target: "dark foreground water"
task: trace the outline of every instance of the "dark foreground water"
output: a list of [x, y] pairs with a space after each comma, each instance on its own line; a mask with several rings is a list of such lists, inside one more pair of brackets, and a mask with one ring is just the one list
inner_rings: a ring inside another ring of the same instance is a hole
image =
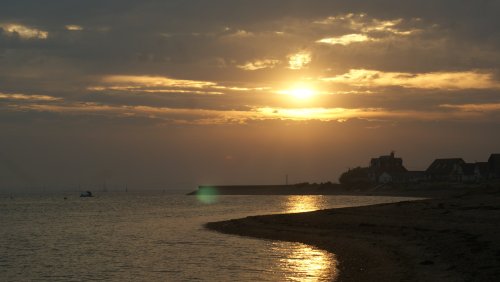
[[62, 195], [0, 198], [0, 281], [82, 281], [95, 280], [118, 281], [329, 281], [336, 275], [336, 260], [333, 254], [302, 244], [261, 240], [225, 235], [203, 229], [202, 223], [259, 214], [299, 212], [328, 208], [363, 205], [399, 201], [407, 198], [344, 196], [223, 196], [216, 198], [199, 198], [192, 196], [157, 194], [105, 193], [93, 198], [80, 198], [74, 195], [65, 200]]

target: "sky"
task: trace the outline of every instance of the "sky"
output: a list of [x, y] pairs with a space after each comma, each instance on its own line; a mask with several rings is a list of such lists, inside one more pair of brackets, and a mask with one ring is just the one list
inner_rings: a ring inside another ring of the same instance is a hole
[[336, 182], [341, 173], [351, 167], [367, 165], [370, 158], [396, 151], [409, 170], [424, 170], [435, 158], [460, 157], [469, 162], [486, 161], [490, 153], [500, 152], [500, 0], [429, 0], [407, 1], [383, 0], [359, 1], [322, 0], [143, 0], [97, 0], [75, 1], [2, 0], [0, 7], [0, 190], [80, 189], [98, 187], [105, 182], [111, 189], [193, 189], [203, 184], [283, 184], [288, 173], [290, 182]]

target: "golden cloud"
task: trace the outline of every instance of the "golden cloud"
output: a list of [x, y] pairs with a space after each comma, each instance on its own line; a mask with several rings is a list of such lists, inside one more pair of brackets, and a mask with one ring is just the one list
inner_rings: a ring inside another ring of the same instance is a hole
[[[363, 13], [359, 14], [349, 13], [347, 14], [328, 17], [324, 19], [316, 21], [313, 23], [325, 25], [342, 25], [358, 33], [353, 34], [364, 35], [376, 32], [382, 32], [394, 35], [407, 36], [418, 32], [421, 30], [417, 28], [404, 29], [399, 26], [403, 23], [403, 19], [400, 18], [388, 20], [377, 19], [368, 17], [368, 15]], [[328, 42], [320, 42], [323, 43], [330, 43]], [[343, 36], [349, 36], [349, 34]]]
[[317, 41], [315, 42], [320, 43], [322, 43], [334, 45], [348, 45], [354, 43], [369, 41], [374, 41], [375, 39], [369, 37], [363, 34], [348, 34], [342, 36], [336, 37], [324, 38]]
[[0, 92], [0, 99], [16, 100], [33, 101], [59, 101], [63, 99], [61, 98], [44, 95], [31, 95], [16, 93], [4, 93]]
[[182, 93], [195, 94], [214, 95], [218, 95], [225, 94], [222, 92], [203, 90], [197, 90], [189, 89], [191, 90], [175, 89], [157, 89], [159, 88], [150, 89], [138, 86], [93, 86], [86, 89], [92, 91], [104, 91], [108, 90], [115, 91], [131, 92], [152, 93]]
[[302, 51], [297, 53], [288, 56], [289, 62], [289, 68], [293, 70], [299, 70], [305, 67], [311, 62], [312, 58], [312, 56], [310, 52], [306, 51]]
[[82, 26], [76, 25], [67, 25], [65, 26], [66, 30], [71, 31], [80, 31], [84, 29]]
[[236, 32], [230, 34], [229, 37], [250, 37], [254, 35], [253, 33], [245, 30], [239, 30], [235, 31]]
[[140, 106], [128, 106], [106, 105], [95, 103], [80, 103], [49, 104], [39, 104], [17, 105], [16, 109], [24, 111], [29, 110], [45, 112], [54, 112], [72, 115], [84, 114], [85, 115], [99, 115], [117, 117], [144, 117], [178, 123], [205, 124], [244, 123], [251, 120], [291, 120], [295, 121], [318, 120], [326, 121], [339, 120], [344, 120], [356, 117], [365, 117], [372, 116], [379, 110], [369, 109], [370, 110], [335, 108], [331, 109], [323, 108], [301, 108], [293, 109], [264, 107], [262, 108], [255, 108], [249, 111], [225, 111], [205, 109], [182, 109], [162, 107]]
[[55, 112], [70, 115], [82, 115], [105, 116], [121, 118], [128, 118], [132, 117], [141, 118], [149, 118], [170, 123], [191, 124], [212, 124], [235, 123], [240, 123], [247, 119], [253, 118], [252, 113], [243, 111], [223, 111], [200, 109], [190, 109], [143, 106], [107, 105], [96, 103], [89, 103], [78, 102], [74, 103], [54, 104], [49, 105], [45, 104], [38, 104], [18, 105], [13, 108], [22, 111]]
[[500, 103], [487, 103], [483, 104], [461, 104], [457, 105], [447, 104], [440, 105], [440, 107], [445, 108], [454, 109], [466, 112], [483, 112], [500, 111]]
[[447, 90], [462, 89], [489, 89], [500, 88], [500, 83], [494, 79], [493, 74], [475, 71], [455, 72], [442, 72], [420, 73], [384, 72], [375, 70], [357, 69], [351, 69], [348, 73], [328, 78], [323, 78], [322, 81], [346, 84], [354, 86], [367, 87], [399, 86], [409, 88], [432, 89], [443, 89]]
[[252, 71], [269, 68], [273, 68], [282, 62], [280, 60], [270, 59], [264, 59], [262, 60], [257, 60], [252, 62], [248, 62], [243, 65], [238, 65], [237, 67], [244, 70]]
[[102, 85], [87, 86], [87, 90], [92, 91], [114, 91], [131, 92], [154, 93], [180, 93], [206, 95], [221, 95], [231, 91], [235, 91], [239, 92], [244, 91], [261, 91], [268, 90], [268, 87], [245, 87], [221, 85], [215, 82], [191, 80], [175, 79], [167, 77], [153, 76], [141, 76], [119, 75], [111, 75], [101, 78]]
[[140, 76], [118, 75], [110, 75], [112, 76], [107, 76], [102, 79], [104, 83], [115, 84], [113, 83], [120, 84], [131, 85], [147, 87], [167, 87], [190, 88], [202, 88], [217, 85], [213, 82], [190, 80], [172, 79], [172, 78], [156, 76]]
[[373, 119], [434, 120], [476, 119], [485, 118], [485, 112], [500, 111], [500, 104], [440, 105], [444, 108], [458, 109], [450, 112], [405, 110], [393, 111], [381, 108], [291, 108], [255, 107], [249, 111], [235, 110], [226, 111], [207, 109], [176, 108], [143, 106], [109, 105], [87, 102], [82, 102], [47, 104], [40, 104], [35, 102], [28, 104], [10, 105], [9, 108], [21, 111], [55, 112], [70, 115], [82, 115], [105, 116], [117, 118], [148, 118], [168, 123], [191, 124], [240, 124], [255, 120], [276, 120], [307, 121], [314, 120], [343, 122], [352, 118]]
[[7, 34], [12, 35], [16, 35], [16, 34], [20, 37], [24, 39], [47, 39], [49, 33], [46, 31], [18, 24], [10, 23], [6, 24], [0, 24], [0, 28], [2, 28]]
[[87, 90], [92, 91], [107, 91], [105, 90], [128, 92], [157, 93], [181, 93], [207, 95], [216, 95], [225, 94], [216, 89], [221, 89], [222, 87], [218, 86], [216, 82], [176, 79], [167, 77], [155, 76], [142, 76], [120, 75], [110, 75], [104, 77], [101, 79], [102, 85], [88, 87]]
[[395, 27], [401, 23], [402, 23], [403, 19], [385, 20], [374, 19], [370, 22], [365, 24], [359, 23], [353, 23], [353, 27], [357, 27], [362, 31], [366, 33], [373, 32], [386, 32], [401, 35], [410, 35], [417, 30], [402, 30]]
[[257, 114], [256, 118], [265, 119], [275, 119], [296, 120], [300, 121], [309, 120], [316, 120], [329, 121], [333, 120], [346, 119], [356, 117], [361, 117], [363, 110], [359, 109], [333, 108], [280, 108], [264, 107], [255, 109], [255, 111]]
[[352, 19], [356, 17], [361, 18], [367, 17], [366, 16], [366, 14], [362, 13], [361, 14], [347, 13], [348, 14], [334, 16], [330, 16], [326, 18], [319, 20], [314, 21], [314, 23], [318, 24], [329, 25], [337, 23], [343, 21], [352, 21]]

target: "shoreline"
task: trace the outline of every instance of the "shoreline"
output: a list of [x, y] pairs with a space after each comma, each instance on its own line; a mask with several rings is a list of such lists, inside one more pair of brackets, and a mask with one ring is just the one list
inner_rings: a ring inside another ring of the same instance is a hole
[[198, 190], [187, 193], [188, 196], [204, 196], [223, 195], [246, 196], [250, 195], [255, 196], [266, 196], [277, 195], [281, 196], [290, 195], [302, 195], [335, 196], [339, 195], [352, 196], [390, 196], [403, 197], [438, 198], [453, 196], [462, 194], [470, 190], [475, 190], [494, 185], [500, 185], [500, 183], [489, 184], [487, 183], [477, 184], [421, 183], [420, 184], [402, 185], [385, 185], [373, 186], [353, 187], [343, 186], [339, 184], [332, 184], [331, 186], [311, 185], [245, 185], [223, 186], [199, 186]]
[[265, 239], [305, 243], [325, 250], [335, 254], [338, 260], [339, 278], [335, 281], [373, 281], [375, 276], [378, 281], [495, 281], [500, 275], [500, 228], [497, 224], [500, 220], [500, 188], [480, 188], [482, 189], [464, 191], [459, 195], [454, 194], [441, 198], [357, 207], [324, 210], [304, 213], [255, 216], [205, 224], [206, 228], [223, 233]]

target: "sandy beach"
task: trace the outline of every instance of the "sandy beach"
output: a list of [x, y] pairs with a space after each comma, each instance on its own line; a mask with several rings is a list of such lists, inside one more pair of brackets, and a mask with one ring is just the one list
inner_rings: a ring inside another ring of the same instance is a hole
[[497, 281], [500, 276], [500, 194], [500, 188], [477, 188], [463, 191], [460, 195], [455, 195], [442, 198], [362, 207], [334, 209], [304, 213], [256, 216], [206, 224], [207, 228], [225, 233], [275, 240], [294, 241], [309, 244], [331, 252], [337, 255], [339, 275], [337, 281]]

